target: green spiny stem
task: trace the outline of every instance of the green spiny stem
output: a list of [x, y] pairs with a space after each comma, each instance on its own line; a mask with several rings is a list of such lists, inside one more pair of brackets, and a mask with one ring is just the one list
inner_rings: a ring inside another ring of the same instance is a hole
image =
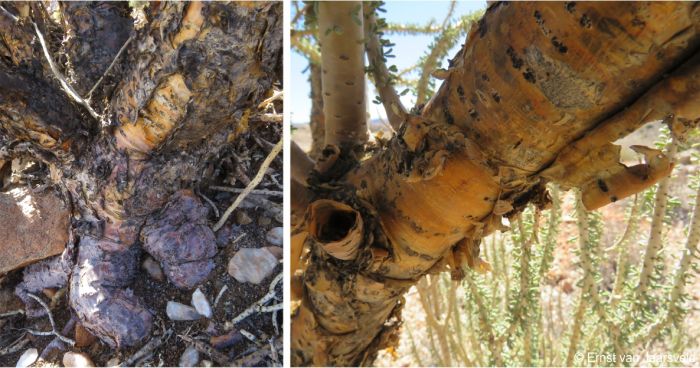
[[673, 322], [674, 317], [679, 317], [683, 315], [682, 304], [681, 299], [684, 292], [684, 288], [692, 274], [688, 272], [692, 263], [692, 259], [698, 254], [698, 243], [700, 240], [700, 185], [698, 185], [692, 219], [689, 226], [688, 236], [683, 253], [678, 265], [674, 278], [673, 286], [670, 293], [666, 313], [664, 317], [635, 336], [632, 345], [634, 346], [644, 341], [653, 340], [666, 327]]
[[614, 310], [622, 298], [622, 293], [628, 272], [629, 255], [627, 251], [628, 246], [636, 236], [639, 221], [641, 206], [641, 200], [639, 195], [635, 195], [634, 200], [630, 207], [630, 212], [628, 218], [628, 222], [625, 231], [614, 247], [618, 254], [615, 279], [613, 289], [609, 299], [610, 308]]
[[[657, 261], [657, 256], [661, 248], [664, 228], [664, 221], [668, 199], [668, 194], [670, 178], [668, 177], [663, 179], [659, 182], [655, 197], [654, 211], [649, 238], [646, 249], [642, 268], [637, 286], [637, 295], [644, 299], [647, 299], [647, 294]], [[677, 151], [677, 146], [675, 142], [671, 142], [668, 148], [668, 156], [673, 159]]]

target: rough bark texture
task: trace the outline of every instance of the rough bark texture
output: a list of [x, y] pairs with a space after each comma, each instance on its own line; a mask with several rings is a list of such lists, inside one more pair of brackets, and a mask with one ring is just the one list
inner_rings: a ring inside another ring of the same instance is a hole
[[[477, 265], [480, 238], [501, 227], [501, 218], [515, 215], [529, 203], [544, 207], [549, 201], [544, 185], [548, 180], [585, 188], [592, 183], [617, 183], [616, 174], [631, 175], [645, 180], [634, 191], [652, 184], [668, 173], [669, 163], [663, 155], [648, 151], [651, 162], [637, 168], [624, 168], [609, 148], [610, 143], [658, 115], [669, 114], [669, 124], [696, 125], [700, 117], [696, 64], [691, 57], [697, 53], [700, 40], [700, 8], [694, 3], [498, 3], [491, 6], [481, 21], [472, 29], [463, 48], [451, 62], [448, 77], [420, 114], [409, 116], [387, 146], [345, 174], [338, 174], [313, 190], [318, 198], [333, 199], [338, 210], [321, 213], [307, 210], [306, 226], [297, 229], [293, 237], [309, 251], [295, 251], [303, 256], [303, 294], [292, 313], [292, 365], [350, 365], [371, 364], [377, 350], [395, 343], [404, 292], [425, 274], [450, 269], [458, 279], [463, 264]], [[607, 154], [605, 163], [571, 182], [566, 175], [543, 174], [547, 169], [560, 174], [562, 162], [580, 162], [579, 152], [593, 156]], [[357, 250], [355, 258], [347, 259], [349, 248], [338, 250], [327, 245], [342, 243]], [[347, 205], [353, 209], [365, 225], [358, 230], [358, 217], [348, 215]], [[630, 120], [620, 120], [618, 116], [645, 110]], [[656, 85], [666, 90], [649, 101]], [[631, 184], [620, 181], [620, 190]], [[360, 236], [362, 242], [349, 241]]]
[[[145, 9], [147, 23], [135, 28], [126, 3], [61, 3], [63, 17], [60, 23], [54, 23], [39, 3], [2, 4], [8, 10], [0, 13], [0, 136], [8, 154], [30, 154], [50, 164], [52, 179], [73, 203], [73, 226], [78, 252], [70, 283], [70, 303], [84, 327], [107, 343], [118, 348], [135, 345], [149, 334], [153, 319], [144, 304], [129, 289], [141, 251], [138, 240], [142, 237], [148, 251], [163, 263], [171, 280], [181, 287], [194, 287], [207, 272], [207, 259], [212, 256], [213, 234], [201, 218], [189, 225], [181, 221], [201, 216], [203, 205], [189, 192], [176, 192], [197, 185], [206, 166], [225, 147], [247, 129], [249, 112], [263, 100], [281, 73], [282, 37], [282, 5], [275, 3], [150, 3]], [[101, 114], [100, 122], [90, 117], [76, 100], [66, 97], [35, 38], [33, 23], [45, 34], [50, 54], [60, 55], [67, 81], [83, 98], [113, 62], [112, 68], [87, 102]], [[180, 249], [194, 242], [202, 247], [200, 254], [187, 254]], [[176, 245], [183, 259], [167, 254]], [[191, 267], [197, 260], [197, 273], [190, 275], [185, 268]], [[174, 244], [167, 239], [181, 240]]]

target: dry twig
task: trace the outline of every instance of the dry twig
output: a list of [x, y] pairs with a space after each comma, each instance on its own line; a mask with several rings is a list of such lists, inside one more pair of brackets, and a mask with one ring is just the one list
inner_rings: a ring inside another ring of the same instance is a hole
[[16, 340], [6, 347], [1, 349], [0, 350], [0, 356], [9, 355], [7, 354], [12, 354], [21, 350], [30, 342], [25, 333], [21, 337]]
[[250, 183], [225, 212], [212, 229], [216, 232], [222, 227], [232, 213], [252, 190], [261, 182], [269, 166], [282, 149], [283, 141], [281, 138], [280, 140], [273, 148], [260, 167], [258, 172]]
[[151, 339], [151, 340], [135, 353], [121, 364], [119, 366], [133, 366], [135, 362], [136, 362], [149, 355], [149, 354], [153, 354], [153, 351], [162, 345], [165, 340], [169, 337], [173, 330], [168, 329], [163, 335]]
[[46, 310], [52, 329], [52, 331], [45, 332], [28, 329], [27, 330], [30, 334], [38, 336], [55, 336], [64, 342], [71, 346], [75, 346], [75, 341], [62, 335], [57, 331], [55, 323], [53, 316], [49, 307], [42, 299], [35, 295], [31, 293], [27, 292], [27, 295], [36, 301]]
[[282, 309], [282, 303], [277, 304], [272, 306], [263, 306], [269, 301], [276, 297], [276, 292], [275, 288], [282, 278], [283, 273], [279, 273], [271, 283], [269, 287], [269, 292], [255, 303], [249, 307], [232, 320], [232, 325], [239, 323], [254, 313], [258, 312], [259, 313], [270, 312]]
[[209, 356], [214, 361], [222, 366], [236, 366], [234, 365], [230, 365], [229, 358], [224, 354], [215, 349], [207, 343], [197, 340], [185, 335], [176, 335], [181, 339], [191, 344], [200, 352]]
[[[250, 194], [264, 195], [275, 196], [282, 196], [284, 192], [280, 191], [268, 190], [255, 189], [250, 191]], [[229, 192], [234, 193], [240, 193], [244, 192], [247, 188], [237, 188], [221, 186], [210, 186], [209, 188], [213, 190]]]

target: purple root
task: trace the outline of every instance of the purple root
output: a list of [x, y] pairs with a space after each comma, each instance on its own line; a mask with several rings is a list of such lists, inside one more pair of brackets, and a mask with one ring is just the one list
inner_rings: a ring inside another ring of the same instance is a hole
[[113, 348], [123, 348], [137, 345], [150, 335], [152, 324], [152, 316], [140, 300], [126, 287], [132, 282], [138, 265], [139, 248], [132, 246], [126, 246], [108, 239], [97, 239], [89, 237], [83, 237], [80, 242], [78, 260], [73, 272], [70, 291], [70, 303], [84, 327]]
[[180, 289], [193, 289], [205, 280], [214, 267], [213, 259], [217, 250], [215, 234], [207, 225], [207, 215], [209, 210], [190, 190], [182, 190], [172, 195], [164, 208], [159, 212], [149, 218], [142, 230], [141, 237], [144, 249], [160, 262], [169, 280]]

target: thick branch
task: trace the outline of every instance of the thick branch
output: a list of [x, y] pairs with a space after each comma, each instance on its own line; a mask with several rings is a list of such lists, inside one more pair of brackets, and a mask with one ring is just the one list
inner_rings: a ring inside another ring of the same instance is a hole
[[333, 144], [343, 148], [353, 148], [364, 144], [368, 138], [365, 97], [364, 54], [363, 39], [362, 2], [336, 2], [332, 3], [322, 2], [318, 4], [319, 38], [321, 46], [322, 68], [322, 85], [324, 101], [324, 112], [326, 128], [325, 133], [325, 144]]

